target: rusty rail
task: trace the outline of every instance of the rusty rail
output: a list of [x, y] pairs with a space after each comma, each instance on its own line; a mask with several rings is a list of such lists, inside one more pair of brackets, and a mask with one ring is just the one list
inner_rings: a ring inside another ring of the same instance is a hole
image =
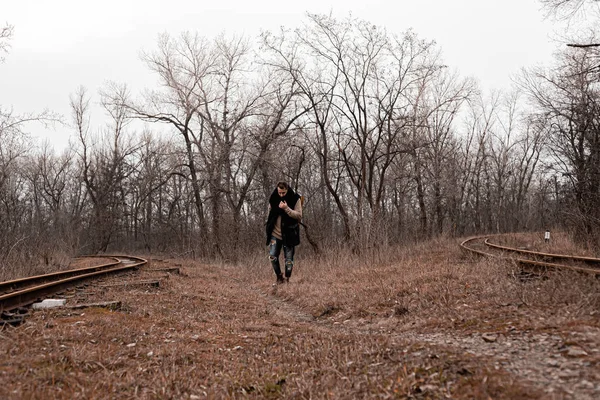
[[[134, 270], [143, 265], [147, 264], [147, 260], [138, 257], [128, 256], [100, 256], [104, 258], [111, 258], [115, 260], [114, 262], [102, 264], [98, 266], [89, 267], [65, 271], [8, 281], [0, 283], [0, 292], [8, 292], [0, 295], [0, 312], [1, 312], [29, 305], [44, 297], [54, 294], [70, 287], [76, 286], [85, 281], [110, 274], [124, 272]], [[88, 257], [101, 257], [99, 256], [85, 256]]]
[[517, 249], [497, 244], [491, 242], [489, 237], [485, 239], [485, 243], [487, 246], [505, 251], [514, 252], [521, 254], [548, 259], [565, 260], [569, 261], [582, 262], [592, 265], [600, 265], [600, 260], [599, 258], [580, 256], [549, 253], [532, 251], [523, 249]]
[[[465, 251], [482, 256], [512, 260], [520, 264], [537, 268], [558, 269], [565, 269], [589, 274], [600, 275], [600, 259], [591, 257], [587, 257], [539, 252], [528, 250], [513, 248], [496, 244], [490, 242], [491, 235], [486, 235], [469, 238], [460, 243], [460, 247]], [[479, 248], [482, 246], [488, 249], [493, 249], [501, 251], [504, 253], [511, 253], [531, 257], [536, 259], [530, 259], [490, 253]], [[596, 267], [585, 267], [573, 264], [582, 262], [591, 265], [596, 265]], [[543, 260], [561, 260], [565, 263], [548, 262]]]

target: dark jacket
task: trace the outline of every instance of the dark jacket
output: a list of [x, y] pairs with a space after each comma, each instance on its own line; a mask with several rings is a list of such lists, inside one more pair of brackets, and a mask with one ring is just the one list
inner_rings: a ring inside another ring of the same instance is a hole
[[269, 245], [274, 227], [277, 221], [277, 217], [281, 216], [281, 226], [283, 245], [287, 247], [296, 246], [300, 244], [300, 236], [299, 221], [289, 216], [283, 209], [279, 208], [280, 201], [285, 201], [290, 208], [293, 210], [301, 197], [290, 188], [289, 188], [284, 198], [281, 198], [278, 194], [277, 189], [274, 190], [269, 199], [270, 210], [267, 219], [266, 227], [267, 245]]

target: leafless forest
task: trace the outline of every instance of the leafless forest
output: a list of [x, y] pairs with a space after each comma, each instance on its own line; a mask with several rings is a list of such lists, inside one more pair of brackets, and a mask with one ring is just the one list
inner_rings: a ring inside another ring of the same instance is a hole
[[[234, 261], [263, 246], [267, 198], [279, 180], [286, 180], [305, 197], [303, 252], [319, 252], [326, 248], [347, 247], [357, 254], [434, 237], [565, 228], [586, 245], [600, 245], [600, 49], [592, 33], [559, 50], [552, 66], [524, 69], [509, 92], [482, 93], [477, 83], [444, 65], [439, 46], [409, 31], [398, 36], [361, 19], [307, 14], [301, 29], [265, 33], [257, 39], [223, 35], [212, 40], [193, 33], [161, 36], [153, 51], [143, 54], [143, 61], [157, 78], [157, 85], [142, 93], [132, 93], [124, 83], [110, 83], [98, 94], [82, 88], [70, 94], [71, 116], [56, 116], [50, 110], [16, 115], [7, 104], [0, 107], [0, 259], [5, 266], [33, 261], [49, 264], [71, 255], [124, 250], [198, 255]], [[61, 152], [32, 141], [25, 126], [33, 120], [71, 134], [75, 145]], [[545, 0], [546, 9], [565, 15], [582, 12], [585, 1]], [[109, 120], [101, 129], [92, 129], [90, 105], [100, 101]], [[0, 57], [9, 58], [13, 27], [7, 24], [0, 32]]]

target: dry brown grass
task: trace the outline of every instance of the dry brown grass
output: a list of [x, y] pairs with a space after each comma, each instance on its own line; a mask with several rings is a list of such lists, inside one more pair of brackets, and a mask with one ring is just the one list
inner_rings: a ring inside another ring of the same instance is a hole
[[[338, 319], [348, 317], [368, 318], [395, 317], [400, 321], [409, 320], [412, 327], [416, 320], [427, 320], [428, 324], [450, 327], [456, 327], [458, 320], [478, 319], [482, 313], [489, 317], [491, 308], [502, 309], [501, 315], [506, 315], [506, 308], [512, 306], [519, 311], [549, 313], [556, 317], [585, 317], [597, 310], [600, 305], [599, 281], [590, 276], [563, 272], [554, 272], [543, 278], [528, 282], [519, 281], [517, 267], [507, 263], [467, 257], [461, 253], [455, 241], [435, 241], [400, 250], [388, 255], [388, 262], [373, 265], [367, 262], [352, 261], [355, 257], [349, 254], [331, 256], [332, 262], [326, 256], [322, 262], [299, 261], [295, 273], [294, 284], [279, 291], [278, 296], [287, 301], [296, 305], [316, 317], [339, 314]], [[273, 274], [262, 262], [243, 270], [249, 280], [251, 276], [258, 276], [267, 281]]]
[[[25, 324], [0, 332], [0, 398], [96, 398], [103, 399], [126, 398], [160, 399], [243, 398], [353, 399], [358, 398], [442, 399], [518, 399], [573, 398], [558, 384], [552, 397], [530, 376], [515, 374], [486, 353], [489, 345], [479, 338], [485, 332], [551, 333], [564, 336], [567, 346], [573, 332], [600, 327], [600, 281], [582, 275], [554, 274], [545, 279], [523, 282], [517, 279], [513, 265], [469, 258], [460, 253], [456, 240], [439, 240], [401, 249], [377, 252], [363, 258], [339, 251], [313, 259], [303, 258], [300, 247], [291, 284], [273, 287], [274, 276], [265, 254], [249, 255], [243, 265], [209, 265], [189, 260], [153, 261], [151, 268], [182, 263], [183, 275], [161, 275], [161, 288], [88, 288], [87, 300], [123, 300], [124, 310], [112, 312], [99, 309], [40, 311], [30, 316]], [[590, 359], [584, 372], [589, 381], [600, 375], [600, 357], [591, 350], [600, 348], [600, 342], [577, 342], [588, 350]], [[468, 338], [474, 346], [466, 350], [448, 341], [454, 337]], [[137, 276], [114, 278], [120, 282]], [[152, 275], [143, 271], [139, 280]]]

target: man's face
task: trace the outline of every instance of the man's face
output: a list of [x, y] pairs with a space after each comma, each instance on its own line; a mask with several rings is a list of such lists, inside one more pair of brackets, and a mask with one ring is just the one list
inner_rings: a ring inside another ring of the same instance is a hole
[[281, 198], [285, 197], [285, 196], [287, 193], [287, 189], [282, 189], [278, 187], [277, 189], [278, 193], [278, 194]]

